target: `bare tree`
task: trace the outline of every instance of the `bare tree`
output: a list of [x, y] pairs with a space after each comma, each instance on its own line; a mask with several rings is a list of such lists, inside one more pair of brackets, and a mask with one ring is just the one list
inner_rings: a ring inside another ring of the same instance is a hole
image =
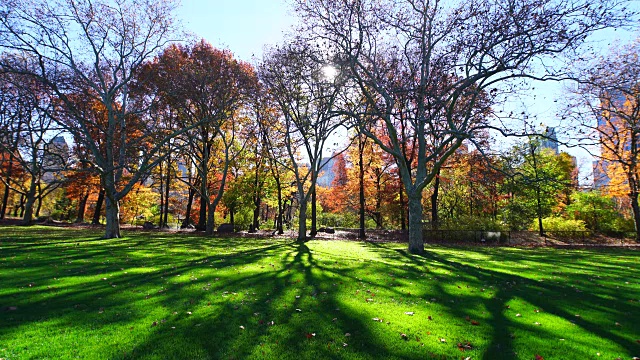
[[518, 78], [551, 79], [561, 75], [559, 69], [550, 67], [545, 60], [578, 48], [588, 34], [599, 29], [620, 25], [626, 18], [623, 8], [626, 2], [617, 0], [569, 0], [565, 1], [543, 0], [472, 0], [466, 1], [412, 0], [381, 1], [371, 0], [296, 0], [297, 8], [304, 21], [306, 33], [336, 54], [355, 85], [371, 105], [373, 113], [384, 122], [390, 142], [386, 144], [372, 133], [367, 134], [380, 146], [395, 157], [408, 199], [409, 211], [409, 252], [421, 254], [424, 250], [422, 227], [422, 191], [434, 178], [446, 160], [464, 141], [474, 144], [476, 134], [483, 129], [493, 128], [504, 133], [509, 131], [477, 117], [486, 117], [488, 109], [479, 105], [484, 94], [488, 94], [485, 104], [491, 103], [496, 90], [508, 80]]
[[571, 124], [580, 129], [577, 144], [583, 146], [599, 159], [595, 172], [604, 177], [600, 179], [598, 174], [594, 174], [596, 186], [609, 186], [609, 192], [615, 195], [625, 192], [629, 199], [633, 214], [636, 232], [636, 241], [640, 241], [640, 206], [638, 200], [640, 191], [640, 39], [636, 39], [633, 43], [623, 47], [611, 48], [608, 55], [579, 67], [576, 76], [576, 86], [570, 89], [572, 101], [568, 102], [566, 114], [572, 120]]
[[[33, 0], [8, 0], [0, 4], [0, 45], [5, 51], [32, 56], [38, 65], [34, 70], [25, 72], [6, 62], [1, 63], [2, 71], [26, 73], [51, 90], [65, 109], [66, 117], [74, 120], [59, 122], [91, 155], [92, 166], [100, 173], [106, 197], [106, 238], [120, 238], [119, 213], [119, 202], [146, 173], [161, 159], [154, 156], [168, 140], [184, 130], [162, 132], [164, 124], [141, 120], [146, 109], [135, 107], [131, 99], [130, 88], [141, 65], [156, 54], [170, 39], [174, 30], [172, 13], [175, 5], [172, 0], [151, 1], [115, 0], [61, 0], [55, 1]], [[83, 92], [102, 104], [106, 112], [106, 124], [92, 123], [69, 97], [70, 92]], [[145, 149], [132, 159], [130, 149]], [[128, 137], [134, 130], [140, 134], [135, 137]]]
[[[11, 176], [7, 174], [5, 186], [25, 196], [25, 209], [22, 221], [26, 224], [31, 224], [34, 214], [38, 215], [40, 207], [34, 208], [36, 201], [41, 204], [43, 198], [54, 190], [61, 186], [63, 179], [62, 174], [68, 165], [69, 157], [68, 147], [62, 136], [59, 128], [47, 113], [54, 106], [41, 85], [28, 76], [4, 73], [0, 81], [0, 90], [3, 94], [3, 110], [0, 114], [1, 137], [10, 141], [0, 141], [0, 150], [9, 156], [9, 162], [17, 165], [26, 173], [26, 178]], [[13, 171], [11, 163], [7, 171]]]
[[[289, 161], [282, 164], [291, 166], [290, 170], [295, 174], [297, 191], [296, 193], [300, 208], [299, 212], [298, 241], [306, 240], [307, 203], [314, 196], [316, 183], [320, 170], [327, 161], [323, 155], [329, 138], [342, 124], [334, 112], [341, 88], [339, 84], [341, 80], [329, 75], [326, 56], [313, 49], [313, 44], [302, 41], [293, 41], [280, 48], [273, 49], [267, 56], [259, 68], [259, 76], [282, 115], [282, 122], [280, 129], [283, 133], [285, 146]], [[309, 161], [309, 167], [303, 165], [303, 161]], [[301, 155], [306, 158], [301, 160]]]

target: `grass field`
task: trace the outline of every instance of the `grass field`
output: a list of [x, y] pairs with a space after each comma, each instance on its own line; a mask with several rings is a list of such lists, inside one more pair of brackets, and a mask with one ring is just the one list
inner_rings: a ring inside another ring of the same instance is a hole
[[302, 244], [284, 240], [216, 239], [199, 236], [130, 232], [123, 239], [99, 240], [100, 232], [47, 227], [1, 227], [0, 232], [0, 359], [60, 359], [64, 358], [101, 359], [369, 359], [386, 358], [409, 359], [565, 359], [629, 359], [640, 354], [640, 264], [638, 251], [614, 249], [575, 250], [472, 247], [462, 248], [430, 247], [427, 256], [407, 255], [404, 244], [374, 244], [358, 242], [314, 241]]

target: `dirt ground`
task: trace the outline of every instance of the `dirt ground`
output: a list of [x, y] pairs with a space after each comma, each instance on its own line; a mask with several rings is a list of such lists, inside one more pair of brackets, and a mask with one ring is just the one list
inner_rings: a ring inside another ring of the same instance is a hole
[[[627, 247], [640, 248], [640, 244], [629, 238], [624, 239], [609, 237], [597, 234], [587, 238], [567, 239], [554, 238], [553, 236], [543, 237], [532, 231], [520, 231], [518, 232], [510, 232], [507, 240], [500, 242], [464, 241], [460, 242], [442, 241], [429, 241], [425, 243], [460, 246], [500, 246], [533, 247]], [[366, 233], [367, 237], [365, 241], [370, 242], [384, 242], [407, 243], [407, 232], [402, 230], [386, 230], [368, 229]], [[294, 230], [287, 230], [281, 235], [276, 235], [273, 230], [259, 230], [254, 233], [243, 231], [233, 233], [215, 234], [216, 237], [276, 238], [295, 238], [298, 233]], [[358, 229], [348, 229], [338, 228], [334, 233], [318, 232], [315, 239], [332, 241], [330, 240], [363, 241], [358, 238]], [[125, 224], [121, 225], [123, 232], [131, 231], [183, 233], [193, 235], [200, 235], [205, 236], [204, 232], [199, 232], [192, 229], [177, 229], [173, 228], [148, 230], [138, 226]], [[86, 229], [102, 229], [104, 225], [76, 224], [47, 220], [43, 221], [34, 221], [34, 224], [40, 225]], [[0, 226], [21, 225], [21, 220], [14, 218], [0, 219]]]

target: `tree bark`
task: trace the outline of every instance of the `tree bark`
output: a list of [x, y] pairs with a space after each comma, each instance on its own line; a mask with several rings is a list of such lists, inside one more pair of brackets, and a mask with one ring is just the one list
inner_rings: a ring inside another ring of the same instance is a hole
[[85, 192], [79, 199], [78, 205], [77, 216], [75, 222], [76, 223], [84, 223], [85, 219], [85, 214], [87, 201], [89, 196], [89, 192]]
[[165, 180], [165, 188], [164, 205], [164, 209], [163, 211], [164, 215], [163, 219], [161, 213], [161, 225], [160, 223], [161, 228], [168, 228], [168, 217], [169, 205], [169, 201], [171, 178], [171, 164], [169, 158], [167, 161], [167, 170]]
[[253, 212], [253, 217], [252, 228], [253, 232], [256, 232], [259, 228], [259, 222], [261, 203], [261, 197], [257, 194], [255, 200], [254, 206], [255, 205]]
[[431, 200], [432, 230], [438, 230], [439, 226], [438, 209], [438, 200], [440, 180], [440, 170], [438, 170], [434, 183], [434, 188], [433, 192], [431, 196]]
[[400, 214], [401, 230], [406, 230], [406, 224], [405, 207], [404, 194], [403, 185], [400, 181], [399, 194], [400, 210]]
[[119, 214], [119, 206], [118, 202], [113, 200], [111, 196], [106, 196], [105, 202], [106, 204], [105, 214], [106, 216], [106, 227], [104, 239], [108, 239], [119, 238], [121, 237], [120, 231]]
[[316, 186], [315, 184], [311, 185], [313, 186], [311, 197], [311, 222], [310, 237], [315, 237], [317, 234], [317, 199]]
[[408, 249], [411, 254], [423, 254], [424, 252], [423, 234], [422, 227], [422, 196], [420, 191], [416, 191], [415, 193], [407, 193], [409, 210], [409, 247]]
[[105, 192], [104, 188], [101, 188], [99, 192], [98, 198], [96, 202], [96, 205], [92, 220], [92, 224], [95, 225], [99, 225], [100, 223], [100, 217], [105, 196]]
[[23, 213], [24, 215], [24, 206], [25, 198], [24, 194], [20, 194], [20, 198], [19, 202], [17, 206], [15, 206], [13, 216], [15, 217], [19, 216], [18, 215], [19, 212], [21, 217]]
[[636, 234], [636, 242], [640, 242], [640, 205], [638, 199], [638, 191], [632, 189], [629, 194], [632, 209]]
[[187, 228], [190, 224], [191, 220], [191, 215], [192, 205], [195, 193], [195, 191], [191, 188], [189, 188], [188, 202], [187, 203], [185, 214], [185, 218], [182, 223], [181, 228], [183, 229]]
[[24, 225], [30, 225], [33, 221], [33, 216], [34, 206], [36, 199], [36, 184], [33, 178], [32, 180], [29, 189], [26, 195], [26, 201], [24, 209], [23, 217], [22, 221]]
[[366, 239], [365, 222], [365, 205], [364, 178], [364, 163], [363, 165], [364, 158], [363, 154], [364, 150], [364, 142], [360, 134], [359, 139], [360, 144], [359, 145], [359, 233], [358, 237], [361, 239]]
[[7, 210], [9, 195], [10, 190], [9, 185], [11, 179], [13, 166], [13, 159], [14, 158], [10, 157], [6, 176], [4, 192], [2, 200], [2, 206], [0, 210], [0, 219], [4, 219]]
[[161, 161], [158, 165], [159, 175], [159, 190], [160, 198], [159, 208], [160, 210], [158, 227], [161, 228], [163, 227], [164, 202], [164, 194], [165, 194], [163, 167], [162, 163]]
[[282, 188], [281, 183], [279, 177], [276, 177], [275, 180], [276, 180], [277, 190], [278, 205], [276, 223], [276, 230], [278, 235], [282, 235], [284, 233], [283, 228], [283, 217], [284, 209], [282, 197]]
[[206, 230], [207, 224], [207, 212], [208, 202], [206, 198], [202, 195], [200, 197], [200, 207], [198, 223], [196, 227], [196, 230], [201, 231]]
[[40, 217], [41, 207], [42, 209], [42, 203], [43, 199], [42, 196], [38, 196], [37, 199], [37, 205], [35, 211], [35, 217], [36, 219]]
[[297, 242], [303, 242], [307, 240], [306, 231], [306, 219], [307, 221], [306, 211], [307, 203], [303, 196], [299, 196], [299, 220], [298, 233]]

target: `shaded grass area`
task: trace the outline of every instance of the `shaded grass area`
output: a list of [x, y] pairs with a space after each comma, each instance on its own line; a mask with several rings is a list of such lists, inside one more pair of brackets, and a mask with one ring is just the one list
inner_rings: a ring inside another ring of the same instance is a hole
[[156, 233], [128, 233], [124, 239], [100, 240], [97, 232], [45, 227], [1, 227], [0, 232], [0, 359], [38, 358], [183, 359], [365, 359], [384, 358], [407, 359], [534, 359], [537, 354], [545, 359], [628, 358], [640, 355], [640, 268], [637, 251], [614, 249], [576, 250], [469, 247], [465, 248], [430, 247], [427, 256], [408, 255], [403, 244], [380, 244], [334, 241], [313, 241], [303, 244], [285, 240], [223, 239]]

